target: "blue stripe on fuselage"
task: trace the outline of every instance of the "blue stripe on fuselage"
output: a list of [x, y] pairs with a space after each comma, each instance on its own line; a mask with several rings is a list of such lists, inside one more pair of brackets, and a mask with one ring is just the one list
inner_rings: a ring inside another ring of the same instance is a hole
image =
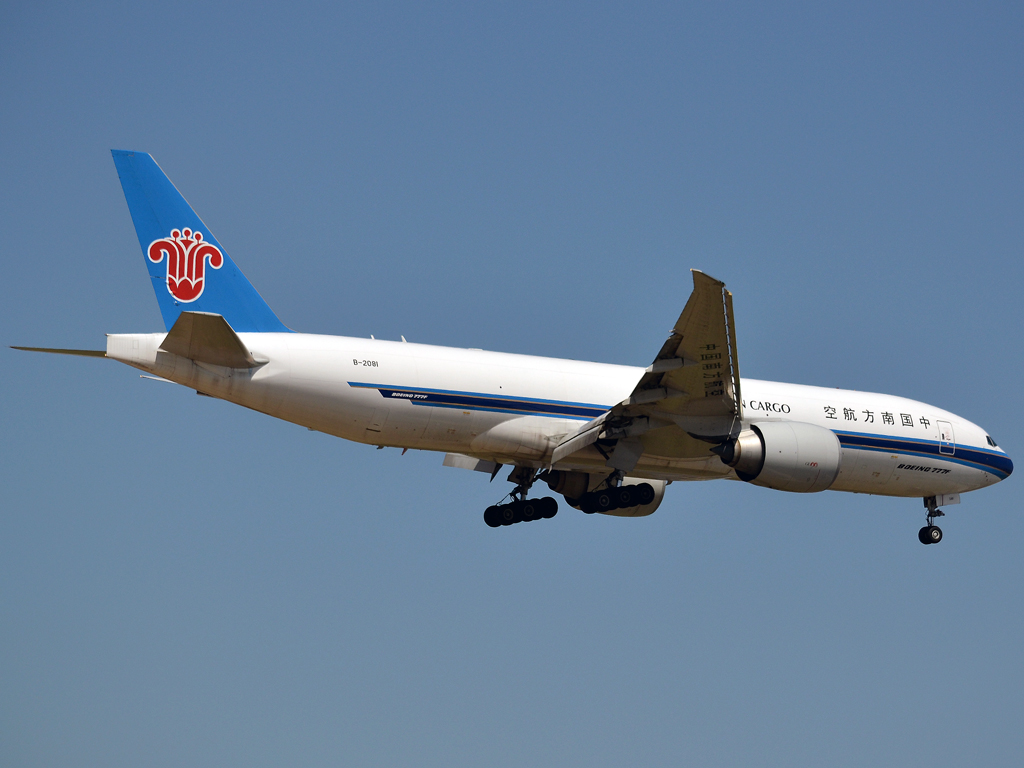
[[535, 415], [588, 421], [609, 410], [607, 406], [594, 404], [507, 396], [490, 394], [423, 388], [404, 388], [365, 382], [348, 382], [350, 386], [357, 388], [376, 389], [384, 398], [405, 400], [413, 404], [456, 409], [460, 408], [520, 415]]
[[1004, 479], [1012, 473], [1013, 467], [1012, 461], [1005, 454], [958, 445], [945, 447], [953, 453], [940, 453], [940, 442], [863, 433], [835, 431], [843, 447], [866, 450], [922, 456], [985, 470]]
[[[377, 390], [384, 398], [405, 400], [415, 405], [505, 413], [516, 415], [534, 415], [587, 421], [597, 417], [608, 410], [609, 406], [587, 403], [518, 397], [438, 389], [398, 387], [366, 382], [347, 382], [351, 387]], [[940, 453], [940, 444], [936, 441], [833, 430], [839, 439], [842, 446], [847, 448], [928, 457], [988, 471], [1004, 479], [1012, 473], [1013, 462], [1003, 453], [952, 445], [952, 453]]]

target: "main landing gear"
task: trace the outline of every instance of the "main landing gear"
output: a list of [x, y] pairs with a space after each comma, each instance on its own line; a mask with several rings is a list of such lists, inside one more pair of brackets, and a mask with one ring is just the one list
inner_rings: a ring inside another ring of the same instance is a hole
[[488, 507], [484, 513], [484, 522], [491, 527], [497, 527], [536, 520], [553, 518], [557, 513], [558, 504], [554, 498], [529, 499], [525, 498], [537, 477], [535, 470], [519, 466], [509, 475], [509, 480], [516, 483], [516, 488], [511, 492], [512, 500], [506, 503]]
[[641, 483], [636, 485], [625, 485], [589, 492], [574, 502], [584, 513], [591, 514], [599, 512], [606, 512], [649, 504], [655, 499], [655, 489], [648, 483]]
[[484, 522], [491, 527], [498, 527], [506, 525], [543, 519], [550, 519], [556, 515], [558, 506], [556, 500], [550, 496], [538, 499], [532, 499], [514, 500], [509, 503], [488, 507], [484, 513]]
[[941, 528], [933, 524], [934, 518], [944, 516], [943, 512], [937, 508], [935, 496], [924, 498], [924, 503], [927, 509], [926, 517], [927, 521], [927, 525], [921, 528], [918, 535], [919, 541], [923, 544], [934, 544], [938, 543], [942, 540], [943, 534]]

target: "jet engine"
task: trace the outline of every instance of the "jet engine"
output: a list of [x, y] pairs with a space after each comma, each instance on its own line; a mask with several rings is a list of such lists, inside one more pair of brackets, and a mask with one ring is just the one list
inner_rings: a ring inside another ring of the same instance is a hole
[[820, 492], [832, 486], [841, 468], [841, 448], [837, 436], [826, 428], [802, 422], [773, 421], [752, 424], [750, 428], [712, 450], [719, 455], [724, 463], [733, 468], [740, 479], [756, 485], [792, 492]]

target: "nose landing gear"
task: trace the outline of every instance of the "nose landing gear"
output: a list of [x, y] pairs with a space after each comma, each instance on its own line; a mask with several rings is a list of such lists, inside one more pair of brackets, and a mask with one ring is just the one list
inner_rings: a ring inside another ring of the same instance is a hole
[[927, 521], [927, 525], [919, 530], [918, 538], [921, 543], [926, 545], [939, 543], [943, 536], [942, 529], [932, 523], [935, 518], [944, 516], [943, 512], [937, 508], [936, 498], [933, 496], [924, 498], [924, 503], [927, 510], [926, 517]]

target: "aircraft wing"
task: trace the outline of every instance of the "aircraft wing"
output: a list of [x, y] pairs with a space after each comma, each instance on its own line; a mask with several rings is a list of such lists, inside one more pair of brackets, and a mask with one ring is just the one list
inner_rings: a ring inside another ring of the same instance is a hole
[[607, 466], [629, 472], [644, 454], [668, 458], [695, 458], [709, 455], [711, 444], [723, 441], [737, 430], [742, 416], [742, 404], [731, 293], [719, 281], [693, 269], [694, 289], [671, 333], [629, 397], [566, 438], [553, 450], [552, 465], [595, 443], [607, 458]]

